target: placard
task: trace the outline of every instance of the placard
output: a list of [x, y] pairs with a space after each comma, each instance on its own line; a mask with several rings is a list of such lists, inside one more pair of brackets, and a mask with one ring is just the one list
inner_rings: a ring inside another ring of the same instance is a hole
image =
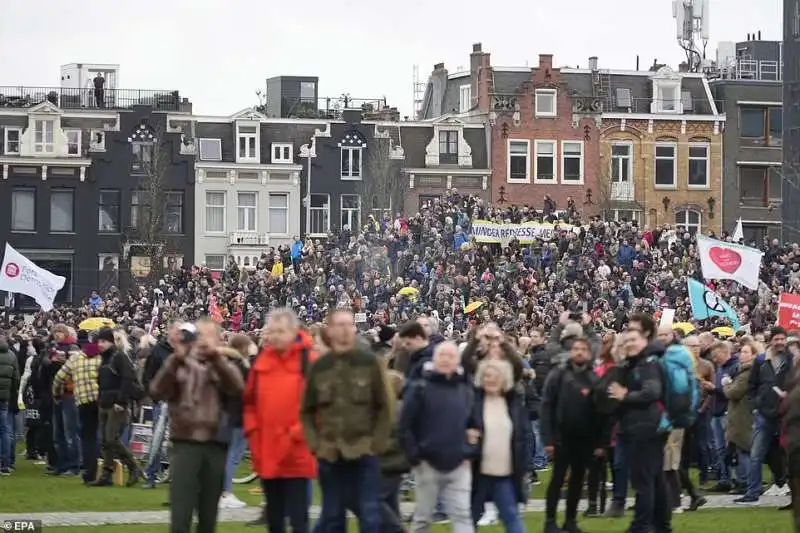
[[355, 313], [354, 318], [355, 316], [355, 323], [363, 323], [367, 322], [367, 314], [365, 313]]
[[788, 331], [800, 328], [800, 294], [786, 293], [782, 293], [779, 300], [778, 321], [778, 325], [782, 327]]
[[665, 308], [662, 312], [659, 327], [671, 327], [674, 321], [676, 310], [671, 308]]

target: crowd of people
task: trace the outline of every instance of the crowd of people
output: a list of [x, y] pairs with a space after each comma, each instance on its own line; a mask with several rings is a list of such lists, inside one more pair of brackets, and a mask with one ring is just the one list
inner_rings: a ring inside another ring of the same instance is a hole
[[[255, 266], [231, 263], [219, 276], [204, 266], [178, 269], [131, 293], [94, 294], [80, 307], [57, 307], [30, 319], [7, 312], [0, 352], [0, 475], [13, 475], [17, 413], [24, 413], [27, 458], [45, 460], [49, 475], [80, 475], [89, 486], [112, 486], [116, 459], [129, 470], [127, 484], [152, 487], [163, 462], [160, 443], [169, 427], [172, 532], [188, 532], [195, 512], [202, 532], [214, 531], [218, 508], [244, 506], [231, 492], [231, 480], [247, 445], [267, 501], [263, 521], [272, 532], [283, 531], [287, 518], [295, 531], [307, 531], [312, 479], [317, 479], [323, 493], [318, 531], [344, 531], [347, 509], [356, 514], [364, 531], [405, 531], [397, 497], [404, 479], [412, 474], [416, 504], [411, 529], [423, 532], [446, 517], [460, 533], [499, 519], [512, 533], [526, 530], [519, 509], [542, 470], [553, 470], [547, 490], [546, 533], [579, 533], [577, 507], [586, 486], [589, 503], [585, 516], [623, 516], [629, 487], [637, 496], [629, 533], [671, 532], [671, 513], [702, 508], [706, 499], [687, 473], [696, 464], [704, 491], [735, 494], [740, 505], [757, 504], [762, 494], [789, 496], [798, 466], [800, 390], [793, 387], [800, 339], [775, 326], [779, 294], [796, 291], [800, 282], [800, 248], [772, 242], [746, 244], [765, 250], [758, 291], [730, 282], [714, 282], [713, 288], [737, 310], [743, 329], [724, 340], [710, 333], [723, 319], [694, 321], [695, 335], [658, 323], [663, 308], [675, 309], [675, 322], [693, 322], [685, 278], [702, 280], [692, 232], [685, 228], [647, 228], [630, 221], [579, 220], [575, 209], [496, 208], [452, 190], [411, 217], [370, 214], [361, 232], [345, 230], [322, 241], [301, 241], [266, 252]], [[479, 243], [470, 237], [470, 222], [552, 222], [556, 229], [534, 242]], [[141, 466], [124, 443], [135, 405], [152, 403], [155, 427], [149, 460]], [[115, 326], [86, 331], [77, 326], [92, 316], [110, 319]], [[556, 524], [556, 509], [565, 484], [567, 505], [563, 524]], [[774, 479], [764, 491], [761, 464], [768, 464]], [[605, 507], [606, 479], [610, 473], [611, 503]]]

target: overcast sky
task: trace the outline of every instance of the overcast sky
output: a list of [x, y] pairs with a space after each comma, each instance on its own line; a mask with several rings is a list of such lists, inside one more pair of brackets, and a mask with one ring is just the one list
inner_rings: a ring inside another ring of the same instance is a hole
[[[320, 96], [337, 96], [345, 92], [356, 98], [386, 98], [404, 114], [411, 113], [413, 96], [413, 65], [418, 64], [423, 82], [434, 64], [443, 60], [451, 73], [468, 66], [472, 42], [481, 42], [496, 66], [534, 66], [540, 53], [553, 53], [556, 65], [586, 66], [588, 56], [598, 55], [601, 68], [634, 69], [636, 53], [645, 69], [656, 59], [676, 66], [684, 56], [676, 42], [670, 0], [574, 0], [566, 1], [522, 0], [480, 3], [475, 0], [409, 0], [390, 2], [351, 0], [258, 1], [254, 0], [2, 0], [0, 19], [0, 86], [59, 86], [61, 65], [75, 62], [120, 64], [121, 89], [176, 89], [193, 102], [196, 114], [228, 115], [257, 103], [255, 91], [265, 86], [265, 78], [278, 75], [308, 75], [320, 77]], [[712, 0], [710, 17], [711, 37], [708, 54], [713, 58], [717, 41], [744, 41], [747, 33], [761, 30], [763, 40], [781, 39], [781, 0]]]

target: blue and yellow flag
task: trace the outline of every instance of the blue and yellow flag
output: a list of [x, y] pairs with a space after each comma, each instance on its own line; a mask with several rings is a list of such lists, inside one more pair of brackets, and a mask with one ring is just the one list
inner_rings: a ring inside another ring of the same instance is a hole
[[738, 330], [742, 328], [736, 313], [727, 302], [716, 293], [701, 283], [688, 277], [688, 289], [692, 310], [694, 320], [704, 320], [713, 317], [720, 317], [727, 318], [730, 322], [734, 330]]

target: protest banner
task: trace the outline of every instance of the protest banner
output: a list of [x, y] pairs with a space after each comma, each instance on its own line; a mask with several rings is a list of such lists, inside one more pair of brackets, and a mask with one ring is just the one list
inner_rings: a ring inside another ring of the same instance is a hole
[[494, 222], [482, 220], [471, 221], [471, 234], [475, 241], [481, 243], [505, 243], [515, 238], [522, 244], [531, 244], [538, 239], [551, 240], [557, 231], [579, 231], [578, 227], [568, 224], [554, 224], [530, 222], [518, 224], [507, 223], [499, 224]]

